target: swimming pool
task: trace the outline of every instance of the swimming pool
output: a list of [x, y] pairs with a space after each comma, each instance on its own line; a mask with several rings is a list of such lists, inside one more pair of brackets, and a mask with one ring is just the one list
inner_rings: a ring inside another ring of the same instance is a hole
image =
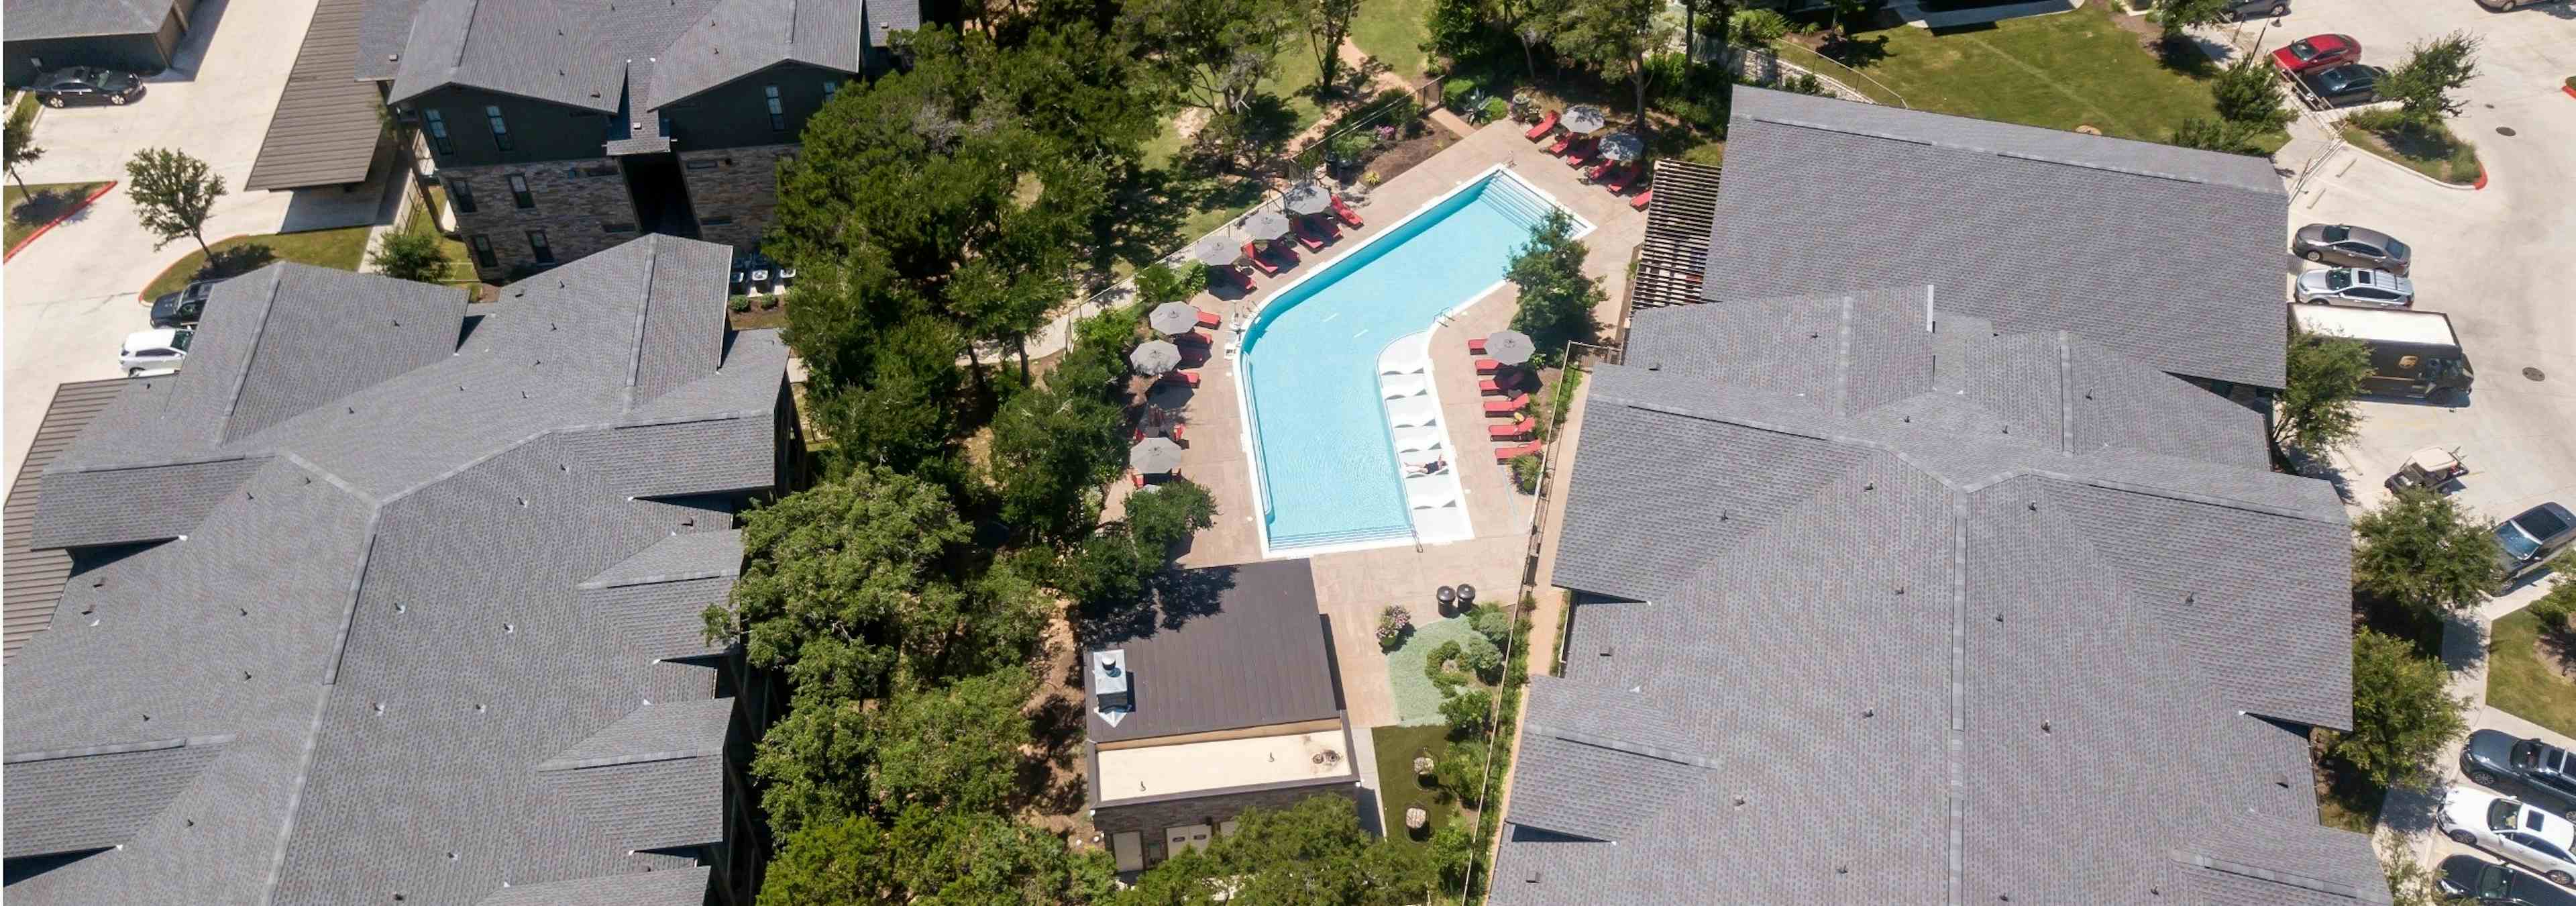
[[[1437, 396], [1429, 392], [1427, 335], [1441, 317], [1486, 295], [1502, 283], [1511, 255], [1556, 203], [1499, 166], [1401, 220], [1349, 237], [1366, 241], [1274, 295], [1255, 316], [1243, 339], [1240, 370], [1266, 551], [1373, 546], [1416, 537], [1415, 515], [1442, 506], [1437, 484], [1449, 495], [1439, 519], [1460, 538], [1467, 535], [1454, 472], [1489, 460], [1478, 438], [1437, 425]], [[1390, 420], [1404, 421], [1413, 458], [1445, 458], [1453, 469], [1409, 490]], [[1462, 452], [1448, 441], [1468, 440], [1478, 445]], [[1386, 392], [1412, 397], [1389, 401]]]

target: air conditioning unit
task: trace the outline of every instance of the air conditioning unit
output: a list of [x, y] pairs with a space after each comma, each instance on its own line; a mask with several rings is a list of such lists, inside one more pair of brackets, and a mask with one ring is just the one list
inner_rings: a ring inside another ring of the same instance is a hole
[[1099, 709], [1105, 712], [1116, 711], [1122, 712], [1133, 710], [1133, 697], [1124, 649], [1110, 649], [1093, 653], [1091, 660], [1091, 686], [1097, 697]]

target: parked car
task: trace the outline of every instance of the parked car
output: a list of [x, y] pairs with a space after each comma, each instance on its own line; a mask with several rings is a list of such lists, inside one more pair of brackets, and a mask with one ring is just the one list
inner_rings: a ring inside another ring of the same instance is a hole
[[2576, 825], [2516, 800], [2465, 788], [2454, 788], [2447, 793], [2437, 821], [2446, 835], [2457, 842], [2477, 846], [2534, 870], [2556, 884], [2576, 884], [2576, 856], [2570, 856], [2570, 847], [2576, 847]]
[[76, 67], [41, 74], [32, 81], [28, 90], [42, 103], [57, 108], [78, 104], [103, 104], [122, 105], [140, 98], [145, 90], [142, 80], [136, 74], [92, 67]]
[[193, 327], [201, 318], [203, 307], [213, 287], [222, 281], [198, 281], [189, 284], [181, 290], [163, 294], [153, 300], [150, 310], [150, 324], [156, 328]]
[[2558, 802], [2563, 817], [2576, 821], [2576, 755], [2536, 738], [2521, 739], [2497, 730], [2481, 729], [2471, 734], [2461, 754], [2461, 765], [2464, 775], [2479, 784], [2495, 788], [2502, 780], [2511, 779]]
[[2317, 109], [2375, 102], [2380, 99], [2375, 87], [2387, 76], [2385, 69], [2355, 62], [2334, 65], [2297, 76], [2293, 82], [2303, 100]]
[[2444, 894], [2469, 898], [2480, 906], [2576, 906], [2576, 893], [2552, 885], [2519, 869], [2485, 860], [2469, 854], [2457, 854], [2440, 863], [2436, 884]]
[[2236, 21], [2245, 21], [2257, 18], [2277, 18], [2287, 14], [2290, 10], [2289, 0], [2230, 0], [2227, 10], [2230, 19]]
[[2508, 12], [2521, 7], [2542, 5], [2553, 0], [2476, 0], [2480, 5], [2490, 10], [2500, 12]]
[[2322, 34], [2296, 40], [2276, 50], [2272, 55], [2273, 63], [2284, 71], [2295, 75], [2345, 63], [2355, 62], [2359, 59], [2361, 48], [2357, 40], [2347, 35], [2335, 34]]
[[2383, 270], [2352, 268], [2329, 268], [2305, 271], [2297, 279], [2294, 294], [2297, 302], [2388, 307], [2411, 307], [2414, 296], [2411, 280]]
[[2494, 531], [2508, 558], [2504, 579], [2508, 584], [2539, 568], [2576, 538], [2576, 515], [2560, 504], [2552, 502], [2539, 505], [2497, 525]]
[[132, 333], [124, 341], [119, 352], [119, 365], [129, 377], [140, 375], [145, 372], [176, 368], [185, 357], [193, 337], [193, 330], [161, 328]]
[[2291, 246], [2291, 252], [2309, 261], [2342, 266], [2382, 269], [2397, 275], [2407, 275], [2411, 266], [2411, 247], [2382, 232], [2350, 225], [2308, 224], [2298, 230]]

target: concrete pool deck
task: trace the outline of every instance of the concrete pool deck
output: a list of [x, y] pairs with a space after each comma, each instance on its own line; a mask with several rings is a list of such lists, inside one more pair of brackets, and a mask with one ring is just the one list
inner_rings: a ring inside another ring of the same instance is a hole
[[[1629, 207], [1630, 198], [1581, 181], [1581, 173], [1521, 137], [1525, 127], [1505, 121], [1487, 127], [1373, 190], [1356, 208], [1369, 224], [1319, 253], [1305, 253], [1297, 269], [1258, 278], [1259, 287], [1241, 299], [1202, 294], [1193, 303], [1227, 318], [1215, 341], [1219, 354], [1199, 371], [1202, 382], [1185, 409], [1187, 446], [1180, 474], [1210, 489], [1220, 509], [1214, 526], [1195, 535], [1179, 562], [1186, 568], [1261, 560], [1256, 492], [1237, 389], [1236, 331], [1278, 287], [1340, 253], [1345, 245], [1370, 240], [1401, 218], [1500, 163], [1595, 227], [1582, 241], [1590, 251], [1585, 271], [1600, 280], [1607, 297], [1595, 317], [1609, 328], [1626, 292], [1628, 259], [1645, 232], [1646, 214]], [[1384, 658], [1373, 635], [1379, 609], [1397, 603], [1423, 618], [1437, 617], [1433, 594], [1439, 585], [1473, 584], [1485, 602], [1516, 593], [1535, 503], [1511, 487], [1507, 468], [1492, 461], [1494, 444], [1484, 438], [1479, 379], [1464, 343], [1508, 325], [1517, 303], [1516, 288], [1508, 284], [1433, 330], [1431, 376], [1455, 446], [1451, 460], [1476, 534], [1466, 540], [1415, 548], [1412, 544], [1312, 556], [1319, 611], [1329, 617], [1350, 721], [1355, 729], [1393, 724], [1397, 719]], [[1114, 486], [1112, 512], [1121, 512], [1128, 484]], [[1533, 670], [1544, 670], [1546, 654], [1533, 652]]]

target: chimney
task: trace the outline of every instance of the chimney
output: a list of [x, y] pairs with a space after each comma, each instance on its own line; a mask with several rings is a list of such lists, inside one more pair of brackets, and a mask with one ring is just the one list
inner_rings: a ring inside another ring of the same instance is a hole
[[1133, 699], [1124, 649], [1111, 649], [1093, 653], [1091, 676], [1092, 687], [1097, 697], [1099, 709], [1105, 712], [1115, 711], [1124, 712], [1133, 710]]

